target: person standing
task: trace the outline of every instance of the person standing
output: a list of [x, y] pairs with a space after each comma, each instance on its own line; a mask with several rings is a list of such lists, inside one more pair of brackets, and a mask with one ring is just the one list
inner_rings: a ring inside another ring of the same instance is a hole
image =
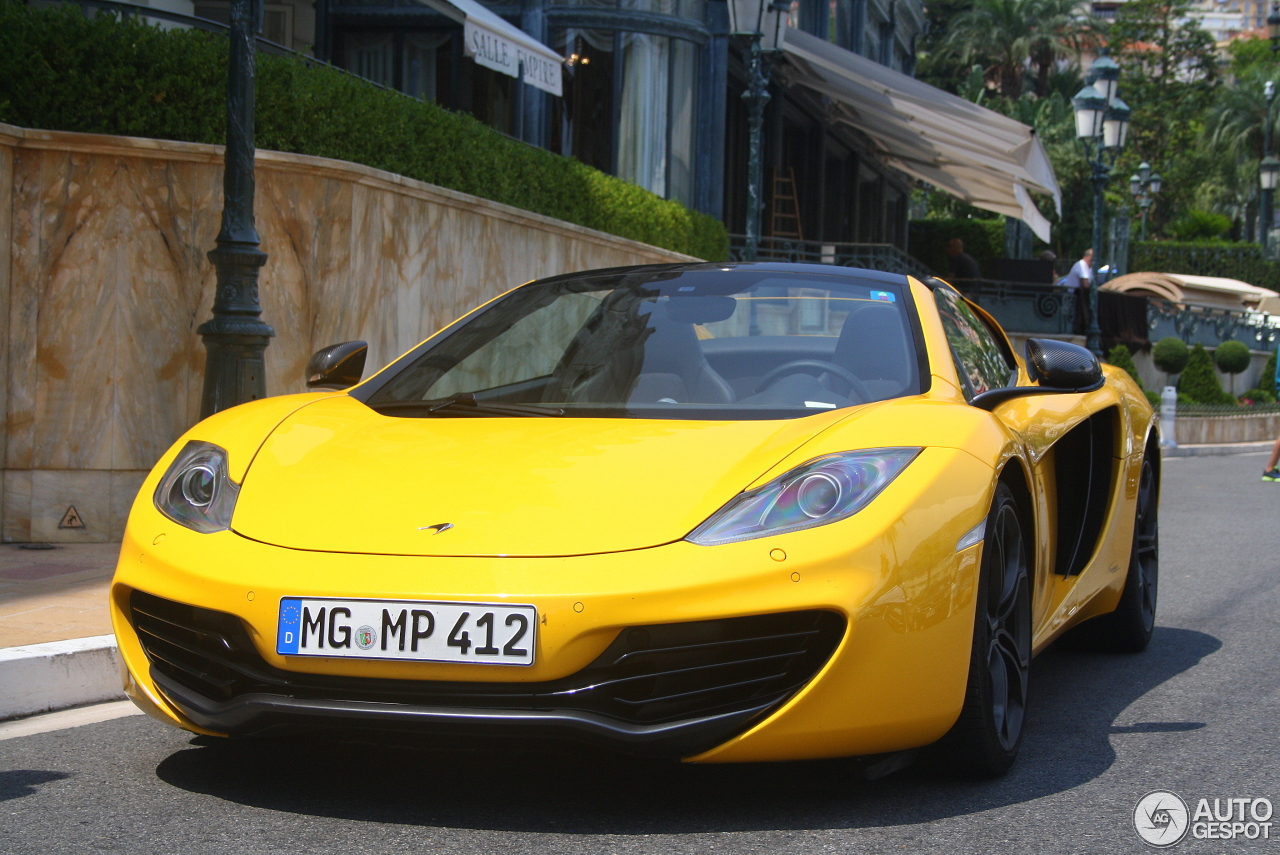
[[1092, 285], [1093, 274], [1092, 265], [1094, 250], [1090, 247], [1084, 253], [1080, 260], [1075, 263], [1063, 281], [1065, 287], [1073, 289], [1076, 295], [1076, 334], [1084, 334], [1087, 328], [1089, 306], [1088, 295], [1088, 290]]
[[951, 274], [954, 279], [981, 279], [981, 274], [978, 264], [973, 257], [964, 252], [964, 245], [961, 238], [951, 238], [948, 244], [947, 252], [950, 259]]
[[[1277, 438], [1272, 450], [1269, 460], [1262, 476], [1262, 482], [1280, 482], [1280, 469], [1277, 468], [1280, 463], [1280, 438]], [[1277, 393], [1278, 398], [1280, 398], [1280, 360], [1277, 360], [1277, 368], [1272, 379], [1273, 387]]]

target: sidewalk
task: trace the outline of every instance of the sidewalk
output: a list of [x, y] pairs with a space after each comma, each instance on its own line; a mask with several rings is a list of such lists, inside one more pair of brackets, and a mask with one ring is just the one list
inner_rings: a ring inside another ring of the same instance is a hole
[[0, 720], [123, 697], [107, 603], [109, 586], [120, 544], [102, 544], [60, 544], [50, 548], [32, 549], [30, 545], [0, 544]]
[[107, 605], [108, 588], [120, 549], [119, 543], [99, 544], [60, 544], [47, 549], [27, 549], [26, 545], [0, 544], [0, 649], [108, 634], [112, 632]]
[[1167, 447], [1162, 448], [1162, 456], [1169, 457], [1216, 456], [1249, 453], [1257, 453], [1270, 452], [1274, 444], [1273, 440], [1258, 442], [1234, 443], [1199, 444], [1186, 444], [1171, 448]]

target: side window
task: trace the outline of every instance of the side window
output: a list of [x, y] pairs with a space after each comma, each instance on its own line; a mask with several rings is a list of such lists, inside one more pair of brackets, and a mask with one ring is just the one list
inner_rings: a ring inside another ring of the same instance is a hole
[[939, 313], [967, 399], [991, 389], [1007, 387], [1013, 380], [1013, 373], [995, 336], [989, 328], [959, 295], [949, 289], [939, 287], [933, 291]]

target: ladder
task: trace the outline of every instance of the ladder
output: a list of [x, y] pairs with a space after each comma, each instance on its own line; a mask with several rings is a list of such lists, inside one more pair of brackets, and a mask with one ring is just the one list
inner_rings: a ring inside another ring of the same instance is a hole
[[782, 170], [775, 169], [773, 173], [773, 183], [770, 237], [793, 239], [804, 241], [796, 192], [796, 182], [793, 168], [787, 167], [784, 175]]

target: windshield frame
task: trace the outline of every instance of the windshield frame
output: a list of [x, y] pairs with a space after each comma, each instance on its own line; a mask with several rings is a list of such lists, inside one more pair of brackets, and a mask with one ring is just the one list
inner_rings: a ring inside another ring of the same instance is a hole
[[[932, 373], [915, 295], [909, 277], [870, 269], [773, 262], [698, 262], [694, 263], [635, 266], [584, 271], [534, 280], [515, 288], [467, 313], [385, 367], [372, 377], [346, 393], [373, 409], [377, 409], [379, 393], [430, 351], [442, 345], [486, 312], [501, 310], [509, 301], [525, 298], [527, 289], [620, 275], [630, 276], [649, 273], [665, 279], [674, 273], [742, 270], [760, 274], [795, 275], [808, 279], [857, 280], [863, 283], [891, 284], [900, 289], [910, 343], [916, 363], [916, 389], [886, 400], [894, 400], [928, 392], [932, 382]], [[621, 418], [722, 421], [789, 420], [828, 413], [833, 409], [803, 408], [735, 408], [731, 406], [711, 406], [650, 404], [625, 407], [583, 404], [567, 408], [562, 418]], [[495, 417], [494, 413], [449, 408], [430, 415], [447, 417]]]

